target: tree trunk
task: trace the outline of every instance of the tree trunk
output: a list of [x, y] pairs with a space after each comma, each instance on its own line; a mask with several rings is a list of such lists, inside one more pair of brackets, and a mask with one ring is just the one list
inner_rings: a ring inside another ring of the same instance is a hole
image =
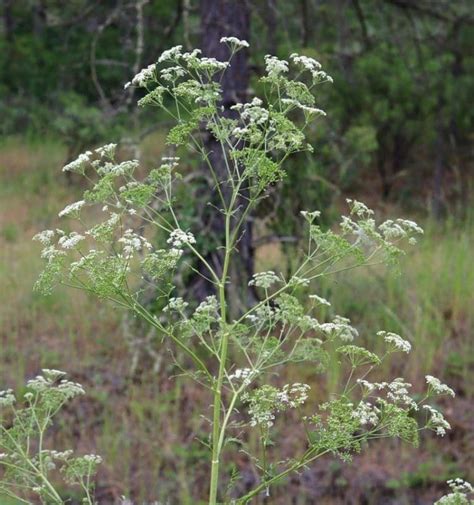
[[[201, 0], [201, 28], [202, 32], [201, 45], [203, 55], [225, 61], [229, 55], [228, 47], [220, 42], [221, 37], [228, 36], [234, 36], [248, 41], [250, 32], [250, 13], [249, 6], [246, 0]], [[223, 93], [222, 105], [223, 109], [222, 114], [227, 117], [233, 117], [235, 113], [229, 109], [234, 104], [246, 101], [249, 82], [248, 58], [245, 50], [238, 52], [233, 58], [231, 65], [224, 74], [221, 82]], [[247, 284], [248, 278], [253, 274], [254, 256], [252, 245], [252, 222], [248, 220], [244, 223], [240, 239], [237, 245], [237, 255], [240, 259], [238, 271], [230, 272], [234, 282], [241, 288], [241, 292], [232, 297], [235, 301], [234, 311], [248, 303], [248, 295], [241, 296], [243, 286]], [[227, 173], [222, 149], [219, 142], [209, 133], [205, 132], [205, 148], [219, 180], [225, 180]], [[222, 244], [224, 233], [224, 217], [208, 206], [209, 211], [205, 210], [203, 228], [211, 231], [208, 239], [211, 244]], [[213, 293], [213, 286], [202, 277], [198, 277], [195, 283], [196, 298], [201, 299]], [[222, 257], [221, 248], [212, 247], [206, 258], [219, 274], [222, 270]], [[213, 193], [209, 199], [217, 208], [221, 206], [212, 189], [208, 187], [208, 194]], [[224, 190], [224, 199], [228, 196]], [[234, 219], [239, 218], [238, 211]], [[249, 289], [245, 288], [245, 294]]]
[[445, 137], [446, 133], [442, 123], [442, 119], [439, 117], [437, 121], [437, 129], [436, 138], [434, 144], [435, 157], [433, 178], [432, 199], [432, 213], [436, 220], [441, 220], [445, 213], [445, 204], [443, 186], [446, 159], [445, 150], [446, 150]]

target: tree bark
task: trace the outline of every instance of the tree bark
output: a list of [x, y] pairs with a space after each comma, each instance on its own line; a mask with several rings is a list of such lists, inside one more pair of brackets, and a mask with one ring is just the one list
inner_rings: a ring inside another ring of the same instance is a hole
[[[229, 48], [220, 42], [221, 37], [228, 36], [234, 36], [248, 41], [250, 33], [250, 11], [248, 2], [244, 0], [201, 0], [201, 47], [203, 55], [225, 61], [229, 55]], [[234, 56], [231, 65], [224, 74], [221, 81], [222, 91], [222, 114], [227, 117], [234, 117], [234, 112], [229, 108], [234, 104], [246, 101], [249, 84], [249, 72], [247, 52], [243, 49]], [[248, 278], [253, 274], [254, 260], [254, 253], [252, 245], [252, 224], [250, 219], [245, 221], [237, 247], [239, 260], [239, 278], [233, 278], [241, 288], [247, 284]], [[219, 180], [225, 180], [227, 175], [224, 154], [218, 141], [208, 132], [204, 132], [204, 142], [207, 153]], [[215, 244], [222, 244], [224, 233], [224, 217], [212, 207], [207, 206], [204, 217], [203, 229], [209, 229], [209, 242]], [[198, 278], [195, 283], [196, 298], [201, 299], [213, 293], [213, 286], [202, 277]], [[206, 258], [219, 274], [222, 270], [222, 260], [221, 247], [212, 247]], [[221, 205], [212, 189], [208, 188], [207, 201], [211, 201], [218, 209]], [[241, 293], [236, 293], [234, 310], [243, 301], [244, 306], [247, 302], [246, 295], [242, 298]], [[233, 271], [230, 277], [236, 277], [237, 272]], [[235, 217], [236, 221], [240, 217], [237, 211]], [[237, 207], [245, 202], [237, 202]], [[228, 196], [224, 190], [224, 199]]]

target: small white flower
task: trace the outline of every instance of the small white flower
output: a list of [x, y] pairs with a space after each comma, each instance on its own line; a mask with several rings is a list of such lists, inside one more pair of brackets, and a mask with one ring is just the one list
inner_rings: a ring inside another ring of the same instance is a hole
[[275, 56], [269, 55], [264, 56], [266, 67], [266, 71], [269, 77], [274, 78], [278, 77], [282, 74], [288, 72], [288, 62], [285, 60], [281, 60]]
[[194, 236], [191, 232], [185, 232], [180, 229], [174, 229], [171, 233], [167, 243], [172, 245], [173, 247], [178, 248], [186, 244], [195, 244], [196, 240]]
[[43, 368], [42, 371], [45, 376], [53, 380], [56, 380], [65, 376], [66, 374], [65, 372], [60, 370], [54, 369]]
[[131, 82], [134, 86], [143, 87], [150, 81], [154, 79], [155, 76], [156, 64], [151, 64], [144, 68], [138, 73], [134, 76]]
[[79, 201], [75, 202], [66, 206], [63, 210], [59, 212], [58, 216], [61, 217], [68, 216], [72, 216], [77, 217], [79, 214], [80, 210], [84, 207], [85, 203], [84, 199]]
[[77, 244], [85, 239], [85, 237], [75, 232], [71, 232], [69, 235], [65, 235], [60, 238], [58, 242], [58, 245], [62, 248], [68, 250], [68, 249], [72, 249], [77, 246]]
[[103, 461], [101, 456], [93, 454], [91, 454], [83, 456], [83, 459], [89, 463], [94, 464], [99, 464]]
[[374, 213], [374, 211], [366, 206], [365, 204], [359, 201], [350, 199], [346, 199], [346, 201], [350, 207], [351, 209], [351, 214], [355, 215], [362, 218], [372, 216]]
[[131, 257], [136, 252], [140, 251], [144, 248], [150, 250], [152, 249], [152, 245], [143, 237], [141, 235], [137, 234], [130, 229], [128, 229], [118, 241], [123, 244], [123, 254], [127, 257]]
[[161, 62], [167, 61], [174, 60], [178, 59], [181, 55], [182, 45], [178, 45], [164, 51], [158, 59], [158, 62], [163, 63]]
[[350, 325], [350, 320], [341, 316], [335, 316], [332, 322], [320, 324], [318, 329], [330, 337], [336, 337], [340, 339], [345, 342], [351, 342], [360, 335], [357, 329]]
[[6, 389], [8, 390], [0, 391], [0, 408], [3, 407], [8, 407], [12, 406], [15, 402], [16, 400], [12, 390], [10, 389]]
[[228, 376], [230, 381], [236, 380], [234, 381], [242, 381], [243, 385], [247, 386], [251, 383], [253, 378], [258, 374], [258, 370], [253, 370], [249, 368], [245, 368], [241, 369], [236, 369], [234, 373]]
[[83, 174], [86, 166], [90, 161], [91, 157], [93, 153], [91, 151], [87, 151], [81, 154], [74, 160], [69, 163], [63, 167], [62, 172], [74, 172]]
[[180, 312], [184, 311], [185, 308], [189, 305], [188, 303], [184, 301], [182, 297], [173, 297], [171, 298], [170, 298], [167, 305], [163, 308], [163, 312], [175, 311]]
[[239, 38], [231, 36], [229, 37], [223, 37], [220, 39], [220, 43], [225, 43], [237, 49], [238, 48], [247, 48], [249, 47], [249, 43], [247, 41], [238, 39]]
[[312, 301], [313, 300], [322, 305], [329, 306], [331, 306], [331, 303], [327, 300], [324, 298], [314, 294], [313, 295], [309, 295], [309, 297]]
[[117, 146], [118, 145], [114, 143], [110, 143], [98, 148], [93, 151], [98, 154], [102, 157], [104, 157], [113, 158], [113, 155], [114, 157]]
[[407, 353], [411, 352], [411, 346], [410, 342], [409, 342], [398, 335], [394, 333], [383, 331], [379, 331], [376, 335], [383, 337], [385, 342], [393, 346], [397, 350]]
[[361, 401], [357, 407], [352, 413], [351, 416], [359, 421], [361, 425], [369, 425], [376, 426], [379, 422], [379, 417], [380, 411], [377, 407], [373, 405], [368, 402]]
[[455, 393], [454, 390], [445, 384], [441, 383], [439, 379], [430, 375], [426, 375], [425, 378], [430, 390], [439, 395], [447, 395], [455, 397]]
[[383, 383], [388, 391], [387, 395], [387, 399], [391, 400], [392, 402], [405, 405], [411, 409], [416, 411], [419, 409], [418, 405], [409, 394], [409, 390], [412, 386], [412, 384], [405, 382], [403, 378], [396, 378], [390, 383]]
[[435, 431], [438, 436], [444, 436], [446, 433], [446, 431], [451, 429], [450, 425], [445, 419], [442, 413], [432, 407], [428, 405], [424, 405], [423, 408], [429, 412], [430, 418], [427, 424], [427, 427]]
[[270, 288], [274, 283], [282, 281], [273, 271], [267, 271], [265, 272], [259, 272], [254, 274], [252, 280], [247, 284], [250, 286], [255, 285], [256, 287], [260, 287], [266, 289]]
[[320, 217], [321, 216], [321, 212], [319, 211], [301, 211], [300, 214], [310, 223], [312, 223], [315, 219]]
[[321, 64], [316, 60], [310, 57], [302, 55], [298, 55], [297, 53], [290, 54], [290, 59], [296, 64], [311, 72], [313, 72], [321, 69]]
[[33, 240], [38, 241], [42, 244], [46, 246], [51, 244], [52, 239], [56, 233], [52, 230], [45, 230], [41, 232], [40, 232], [33, 237]]

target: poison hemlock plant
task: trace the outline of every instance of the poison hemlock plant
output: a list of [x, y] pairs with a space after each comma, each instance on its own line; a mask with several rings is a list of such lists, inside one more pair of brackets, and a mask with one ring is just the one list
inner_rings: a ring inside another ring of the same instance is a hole
[[[288, 62], [269, 55], [265, 57], [266, 74], [260, 79], [263, 97], [232, 106], [233, 115], [222, 114], [220, 76], [231, 63], [232, 56], [249, 45], [233, 37], [221, 39], [229, 47], [230, 61], [222, 62], [201, 56], [199, 50], [183, 53], [180, 45], [164, 52], [156, 63], [139, 72], [127, 86], [137, 86], [147, 92], [138, 105], [164, 109], [177, 124], [168, 133], [167, 142], [203, 160], [220, 203], [214, 210], [224, 217], [224, 232], [221, 238], [222, 264], [210, 264], [202, 253], [196, 238], [200, 225], [181, 215], [179, 157], [163, 158], [162, 163], [139, 178], [138, 160], [118, 161], [114, 143], [83, 154], [63, 169], [83, 175], [93, 184], [81, 200], [66, 207], [59, 215], [76, 220], [80, 227], [71, 232], [47, 229], [35, 237], [44, 245], [42, 256], [47, 263], [36, 288], [48, 294], [59, 283], [85, 290], [128, 310], [153, 327], [164, 342], [171, 341], [181, 351], [179, 367], [210, 392], [212, 408], [208, 442], [210, 473], [208, 503], [247, 503], [260, 494], [271, 495], [273, 484], [328, 453], [348, 460], [372, 439], [396, 437], [417, 446], [420, 430], [432, 430], [442, 436], [451, 427], [440, 412], [425, 402], [437, 395], [454, 395], [454, 391], [428, 375], [426, 392], [418, 402], [410, 394], [411, 385], [401, 378], [370, 382], [370, 374], [395, 352], [410, 353], [411, 344], [397, 334], [379, 330], [378, 337], [386, 344], [384, 354], [377, 355], [358, 344], [358, 333], [347, 318], [335, 315], [328, 320], [322, 320], [323, 308], [331, 303], [313, 292], [317, 279], [356, 267], [383, 263], [394, 265], [403, 251], [403, 244], [413, 245], [422, 230], [414, 221], [399, 219], [377, 223], [373, 211], [360, 202], [348, 200], [350, 213], [342, 218], [338, 232], [318, 225], [319, 211], [301, 212], [307, 230], [300, 263], [290, 277], [274, 272], [258, 272], [247, 282], [260, 294], [260, 300], [234, 319], [230, 315], [229, 285], [244, 222], [266, 194], [266, 189], [285, 176], [284, 162], [292, 153], [312, 149], [305, 140], [306, 126], [326, 113], [315, 107], [315, 87], [331, 80], [316, 60], [292, 53]], [[280, 386], [274, 378], [286, 364], [305, 362], [324, 373], [334, 354], [347, 363], [349, 375], [338, 394], [319, 405], [312, 404], [310, 384], [297, 383]], [[238, 440], [240, 450], [250, 452], [249, 433], [255, 430], [261, 446], [257, 454], [251, 454], [259, 479], [255, 487], [242, 496], [232, 495], [222, 471], [223, 456], [229, 457], [235, 445], [227, 442]], [[301, 422], [306, 450], [284, 461], [274, 461], [270, 447], [276, 423], [290, 411]], [[184, 299], [175, 292], [174, 274], [197, 263], [217, 294], [202, 301]], [[225, 162], [225, 174], [217, 170], [203, 141], [203, 132], [214, 135]], [[144, 286], [151, 286], [164, 309], [157, 315], [141, 302]], [[92, 224], [87, 224], [91, 206], [97, 206], [105, 218]]]
[[83, 504], [94, 505], [93, 492], [93, 479], [102, 458], [96, 455], [74, 456], [72, 450], [60, 451], [50, 450], [45, 447], [45, 435], [55, 416], [65, 404], [85, 392], [81, 385], [64, 379], [65, 374], [61, 371], [44, 369], [43, 374], [29, 381], [26, 385], [26, 392], [21, 399], [17, 399], [12, 390], [0, 391], [0, 471], [2, 471], [0, 483], [0, 495], [9, 496], [23, 503], [31, 504], [30, 497], [35, 496], [45, 505], [55, 505], [65, 503], [56, 486], [58, 472], [66, 484], [80, 489]]
[[451, 490], [451, 492], [443, 497], [436, 501], [434, 505], [474, 505], [474, 499], [470, 499], [469, 497], [474, 497], [474, 489], [470, 483], [458, 478], [447, 481], [447, 483]]

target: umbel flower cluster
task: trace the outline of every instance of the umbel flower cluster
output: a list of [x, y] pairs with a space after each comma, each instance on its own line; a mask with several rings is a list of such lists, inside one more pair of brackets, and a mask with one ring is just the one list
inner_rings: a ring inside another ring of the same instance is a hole
[[474, 488], [470, 483], [459, 478], [455, 479], [450, 479], [447, 483], [451, 490], [451, 492], [440, 499], [441, 500], [436, 501], [434, 505], [474, 505], [474, 499], [469, 499], [474, 497]]
[[[220, 81], [235, 53], [249, 45], [231, 36], [221, 41], [229, 47], [229, 60], [224, 62], [202, 56], [199, 50], [184, 53], [179, 45], [164, 52], [155, 63], [140, 71], [126, 86], [138, 86], [144, 94], [137, 105], [162, 109], [175, 121], [166, 139], [183, 157], [187, 151], [200, 159], [214, 185], [213, 206], [224, 222], [223, 233], [215, 247], [223, 261], [217, 267], [206, 259], [199, 236], [200, 224], [183, 209], [187, 191], [181, 180], [183, 170], [178, 157], [165, 157], [159, 165], [146, 170], [135, 160], [122, 160], [118, 146], [111, 144], [86, 152], [63, 168], [94, 181], [81, 200], [67, 206], [59, 216], [71, 220], [66, 229], [48, 229], [35, 237], [41, 244], [45, 267], [35, 287], [48, 294], [58, 283], [81, 289], [128, 310], [155, 329], [158, 342], [174, 346], [180, 369], [211, 391], [212, 415], [209, 438], [209, 505], [226, 502], [234, 492], [221, 471], [222, 456], [236, 446], [226, 442], [238, 440], [242, 449], [251, 453], [250, 434], [255, 429], [262, 448], [251, 455], [259, 475], [258, 484], [235, 502], [243, 505], [262, 492], [270, 493], [272, 484], [328, 453], [348, 460], [371, 440], [394, 436], [417, 446], [422, 428], [443, 435], [450, 428], [441, 411], [428, 403], [438, 395], [453, 395], [451, 388], [428, 376], [426, 395], [412, 394], [412, 386], [401, 377], [371, 383], [370, 374], [394, 353], [410, 353], [411, 343], [389, 329], [373, 332], [385, 345], [385, 351], [378, 355], [361, 346], [359, 333], [348, 318], [334, 312], [330, 302], [318, 294], [318, 280], [360, 266], [382, 264], [395, 265], [405, 246], [413, 245], [423, 231], [414, 221], [401, 219], [378, 222], [373, 211], [359, 201], [348, 200], [348, 213], [334, 229], [320, 225], [320, 211], [301, 212], [307, 232], [294, 254], [300, 260], [290, 276], [275, 271], [259, 272], [246, 281], [257, 292], [259, 299], [235, 317], [229, 311], [232, 266], [238, 257], [238, 245], [245, 221], [268, 191], [285, 176], [284, 160], [294, 152], [313, 149], [306, 140], [306, 126], [326, 114], [316, 106], [315, 91], [318, 85], [332, 81], [315, 59], [293, 53], [287, 62], [274, 56], [265, 56], [265, 74], [258, 82], [263, 95], [233, 106], [231, 115], [222, 113]], [[333, 359], [347, 363], [348, 377], [338, 393], [318, 406], [312, 398], [311, 384], [296, 383], [279, 385], [277, 375], [288, 363], [309, 363], [315, 373], [324, 373]], [[277, 460], [271, 442], [276, 430], [287, 416], [300, 422], [303, 451], [282, 462]], [[201, 273], [216, 292], [204, 300], [195, 300], [177, 290], [176, 275], [183, 276], [187, 267]], [[213, 135], [225, 163], [225, 173], [214, 166], [203, 137]], [[155, 306], [143, 303], [143, 291], [152, 289]]]
[[12, 390], [0, 391], [0, 471], [3, 471], [0, 483], [0, 496], [8, 496], [18, 499], [20, 503], [33, 503], [27, 498], [33, 496], [45, 504], [61, 505], [65, 503], [58, 491], [52, 476], [59, 472], [66, 484], [79, 488], [83, 496], [82, 504], [95, 505], [93, 497], [93, 478], [101, 461], [101, 457], [93, 454], [75, 457], [72, 450], [57, 451], [48, 449], [45, 445], [45, 435], [54, 418], [63, 406], [73, 399], [84, 394], [84, 390], [81, 385], [65, 379], [65, 372], [43, 368], [42, 374], [26, 383], [26, 392], [18, 399]]

